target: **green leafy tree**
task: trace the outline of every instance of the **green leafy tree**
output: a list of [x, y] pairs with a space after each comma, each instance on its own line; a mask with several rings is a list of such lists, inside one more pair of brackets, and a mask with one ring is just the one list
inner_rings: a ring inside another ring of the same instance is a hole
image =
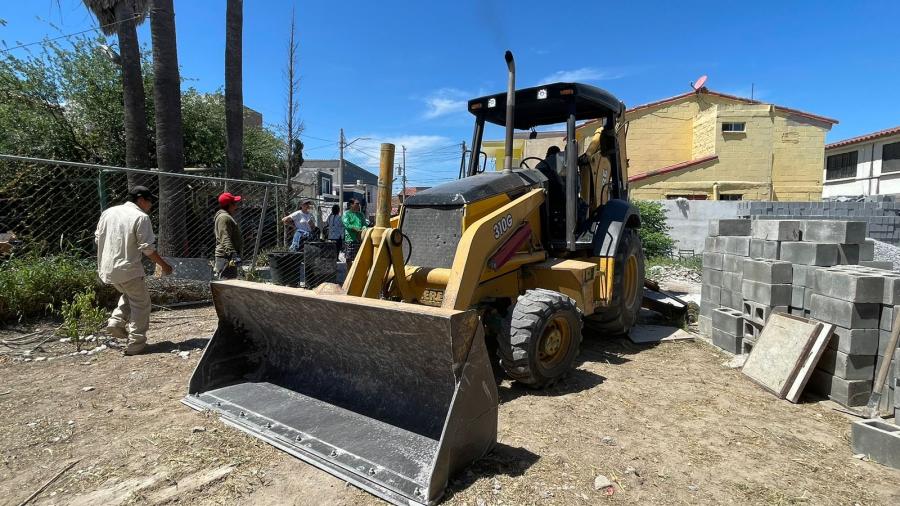
[[646, 258], [667, 257], [671, 255], [675, 242], [667, 233], [672, 229], [667, 224], [666, 210], [659, 201], [635, 201], [641, 216], [641, 227], [639, 231]]

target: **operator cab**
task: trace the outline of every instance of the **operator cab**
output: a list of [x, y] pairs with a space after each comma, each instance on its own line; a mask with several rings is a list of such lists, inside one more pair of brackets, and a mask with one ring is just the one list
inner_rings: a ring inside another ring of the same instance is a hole
[[[518, 169], [535, 169], [548, 179], [545, 186], [548, 194], [542, 217], [545, 244], [549, 249], [574, 251], [590, 249], [595, 246], [594, 234], [603, 204], [611, 199], [627, 199], [627, 179], [625, 175], [624, 136], [619, 136], [619, 121], [625, 109], [624, 104], [607, 91], [588, 85], [576, 83], [554, 83], [515, 91], [514, 113], [511, 128], [519, 130], [528, 130], [541, 126], [566, 123], [565, 149], [549, 150], [543, 158], [529, 157], [522, 159]], [[502, 93], [473, 99], [468, 102], [468, 109], [476, 118], [472, 142], [472, 153], [480, 153], [485, 122], [507, 127], [506, 111], [507, 93]], [[580, 146], [576, 139], [576, 125], [577, 121], [588, 121], [592, 126], [596, 124], [594, 135], [585, 136]], [[480, 172], [478, 156], [470, 156], [465, 176], [474, 176]]]

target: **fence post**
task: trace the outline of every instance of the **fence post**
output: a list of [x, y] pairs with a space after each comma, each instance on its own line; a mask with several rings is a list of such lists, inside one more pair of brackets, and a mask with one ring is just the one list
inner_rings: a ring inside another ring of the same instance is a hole
[[[251, 272], [255, 272], [256, 268], [256, 262], [260, 246], [261, 236], [263, 232], [269, 192], [270, 187], [266, 184], [263, 201], [261, 208], [258, 228], [256, 236], [251, 266]], [[276, 196], [277, 194], [277, 188], [276, 190]]]
[[97, 175], [97, 186], [99, 202], [99, 205], [101, 213], [107, 208], [108, 204], [108, 193], [106, 187], [104, 174], [104, 170], [98, 170]]

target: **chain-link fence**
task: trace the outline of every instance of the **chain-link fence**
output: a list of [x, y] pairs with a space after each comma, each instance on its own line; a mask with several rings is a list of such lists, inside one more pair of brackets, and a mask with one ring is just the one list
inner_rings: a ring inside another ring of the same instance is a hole
[[[287, 251], [294, 231], [281, 220], [297, 208], [300, 202], [311, 200], [318, 220], [332, 207], [316, 198], [301, 195], [302, 188], [290, 188], [282, 183], [231, 179], [191, 174], [161, 174], [157, 172], [79, 163], [55, 161], [0, 155], [0, 232], [14, 237], [15, 251], [20, 254], [32, 253], [44, 256], [65, 253], [91, 258], [95, 255], [94, 233], [101, 211], [124, 202], [130, 187], [141, 183], [161, 198], [151, 213], [159, 251], [163, 256], [176, 259], [174, 276], [158, 283], [163, 291], [196, 291], [196, 286], [183, 286], [182, 280], [207, 281], [211, 279], [215, 245], [214, 216], [219, 209], [218, 196], [226, 191], [243, 196], [236, 218], [243, 238], [242, 273], [247, 279], [264, 281], [271, 278], [269, 262], [273, 252]], [[334, 281], [335, 266], [320, 266], [318, 241], [311, 240], [310, 261], [301, 262], [301, 278], [298, 284], [313, 286], [325, 281]], [[327, 258], [337, 260], [337, 255], [327, 251]]]

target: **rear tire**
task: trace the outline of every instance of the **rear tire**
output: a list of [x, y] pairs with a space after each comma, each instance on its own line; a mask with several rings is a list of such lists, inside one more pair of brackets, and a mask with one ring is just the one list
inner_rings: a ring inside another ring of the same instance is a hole
[[573, 299], [552, 290], [536, 289], [526, 291], [510, 308], [503, 327], [503, 333], [498, 340], [498, 351], [502, 368], [511, 379], [535, 389], [550, 386], [569, 371], [578, 355], [582, 336], [582, 322], [581, 313]]
[[587, 324], [590, 329], [612, 336], [626, 335], [635, 324], [642, 304], [644, 280], [644, 258], [641, 240], [636, 228], [626, 228], [618, 244], [613, 266], [614, 272], [612, 296], [610, 305], [587, 318]]

